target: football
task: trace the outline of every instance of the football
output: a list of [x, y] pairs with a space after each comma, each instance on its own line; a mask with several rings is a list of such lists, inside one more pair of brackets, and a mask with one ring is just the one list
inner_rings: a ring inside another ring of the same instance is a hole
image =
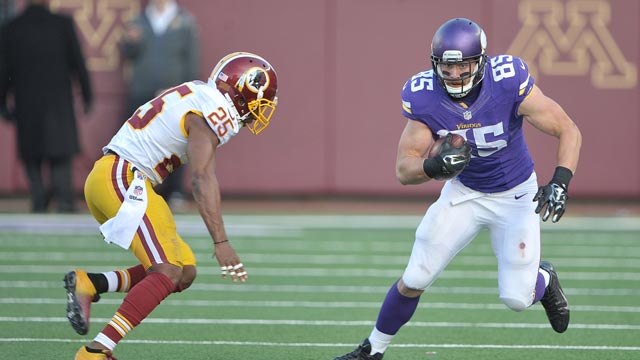
[[[444, 136], [436, 140], [433, 144], [428, 153], [428, 159], [439, 154], [441, 149], [442, 145], [447, 138], [448, 137]], [[452, 136], [450, 137], [449, 144], [456, 148], [459, 148], [463, 146], [465, 142], [465, 138], [460, 135], [453, 133], [451, 133]]]

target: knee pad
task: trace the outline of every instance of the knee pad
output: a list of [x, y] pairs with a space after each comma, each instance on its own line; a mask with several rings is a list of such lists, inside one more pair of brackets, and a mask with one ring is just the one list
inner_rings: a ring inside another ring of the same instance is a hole
[[517, 299], [512, 297], [500, 297], [500, 300], [509, 308], [514, 311], [519, 312], [526, 310], [528, 306], [526, 302], [522, 301], [521, 299]]

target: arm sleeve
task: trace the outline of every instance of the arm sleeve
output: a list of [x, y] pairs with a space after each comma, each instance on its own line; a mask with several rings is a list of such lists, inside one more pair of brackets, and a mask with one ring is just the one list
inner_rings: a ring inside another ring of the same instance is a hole
[[518, 69], [517, 73], [518, 83], [518, 92], [516, 97], [516, 101], [519, 105], [531, 92], [535, 83], [534, 79], [531, 75], [528, 70], [528, 66], [525, 61], [517, 57], [514, 57], [514, 65], [516, 69]]

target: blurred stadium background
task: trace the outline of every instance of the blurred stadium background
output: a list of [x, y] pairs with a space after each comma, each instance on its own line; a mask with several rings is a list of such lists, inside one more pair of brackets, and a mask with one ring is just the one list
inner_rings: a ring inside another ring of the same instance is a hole
[[[399, 199], [405, 201], [437, 195], [440, 183], [400, 187], [394, 175], [396, 145], [405, 122], [400, 113], [400, 89], [409, 76], [430, 67], [428, 55], [432, 34], [440, 24], [451, 17], [468, 17], [480, 23], [488, 34], [488, 54], [510, 53], [526, 58], [540, 87], [563, 106], [583, 131], [584, 142], [581, 163], [571, 188], [572, 199], [598, 203], [623, 202], [623, 212], [640, 202], [640, 117], [638, 75], [640, 1], [616, 0], [496, 0], [441, 2], [436, 4], [421, 0], [331, 0], [317, 1], [269, 0], [209, 1], [179, 0], [195, 17], [200, 28], [201, 58], [200, 78], [206, 79], [215, 62], [226, 53], [243, 50], [259, 53], [274, 63], [279, 75], [279, 107], [269, 130], [257, 137], [245, 132], [222, 149], [217, 169], [225, 198]], [[95, 111], [88, 117], [78, 113], [83, 152], [75, 161], [74, 185], [80, 197], [84, 179], [104, 145], [129, 115], [124, 113], [125, 85], [117, 44], [125, 23], [145, 5], [146, 1], [90, 0], [51, 0], [51, 8], [75, 17], [96, 92]], [[0, 197], [27, 197], [25, 176], [16, 154], [13, 126], [0, 122], [0, 161], [9, 171], [0, 172]], [[525, 131], [540, 180], [547, 181], [554, 168], [556, 141], [527, 126]], [[0, 14], [4, 19], [22, 8], [24, 0], [2, 0]]]
[[[440, 24], [451, 17], [468, 17], [480, 23], [487, 33], [490, 54], [510, 53], [525, 58], [543, 91], [558, 101], [580, 126], [584, 139], [581, 163], [572, 184], [568, 213], [559, 224], [543, 224], [544, 256], [562, 266], [563, 284], [573, 302], [572, 329], [561, 337], [549, 330], [540, 306], [518, 315], [504, 309], [495, 295], [495, 262], [484, 233], [455, 260], [421, 306], [412, 326], [403, 331], [390, 358], [461, 359], [507, 359], [542, 355], [546, 359], [634, 359], [638, 358], [640, 237], [640, 92], [637, 73], [640, 54], [640, 0], [461, 0], [453, 2], [416, 0], [177, 0], [195, 16], [200, 29], [201, 57], [200, 79], [205, 79], [220, 56], [239, 49], [259, 53], [274, 63], [279, 75], [279, 106], [271, 127], [257, 137], [244, 132], [222, 149], [217, 168], [224, 198], [225, 221], [239, 253], [251, 266], [251, 282], [238, 287], [219, 279], [209, 256], [210, 240], [190, 203], [177, 216], [178, 227], [195, 249], [202, 269], [196, 286], [160, 307], [140, 331], [127, 338], [115, 355], [130, 359], [144, 351], [148, 358], [165, 358], [179, 352], [195, 359], [210, 359], [212, 352], [224, 359], [329, 358], [350, 349], [368, 333], [388, 286], [404, 267], [417, 222], [442, 185], [401, 186], [394, 177], [396, 145], [405, 122], [400, 113], [400, 89], [409, 76], [430, 67], [428, 56], [432, 34]], [[73, 335], [63, 315], [64, 295], [60, 275], [76, 265], [99, 271], [131, 265], [132, 256], [102, 244], [94, 222], [82, 206], [80, 214], [8, 214], [29, 212], [25, 175], [16, 153], [13, 126], [0, 121], [0, 161], [6, 170], [0, 173], [0, 267], [3, 310], [0, 314], [0, 358], [36, 358], [46, 351], [49, 356], [66, 358], [88, 339]], [[78, 114], [83, 152], [75, 161], [74, 187], [80, 200], [84, 180], [101, 149], [129, 115], [124, 113], [126, 89], [117, 44], [126, 22], [147, 3], [142, 0], [51, 0], [52, 8], [75, 17], [97, 97], [94, 112], [88, 117]], [[556, 142], [527, 126], [525, 131], [541, 182], [549, 178], [554, 168]], [[108, 294], [94, 307], [95, 333], [120, 302], [121, 294]], [[22, 9], [24, 0], [0, 0], [0, 22]]]

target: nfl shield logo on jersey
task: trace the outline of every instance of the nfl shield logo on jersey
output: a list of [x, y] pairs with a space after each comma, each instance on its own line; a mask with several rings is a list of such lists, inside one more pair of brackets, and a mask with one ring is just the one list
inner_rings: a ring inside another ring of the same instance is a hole
[[465, 111], [463, 114], [463, 118], [466, 120], [470, 120], [472, 118], [472, 114], [471, 111]]

